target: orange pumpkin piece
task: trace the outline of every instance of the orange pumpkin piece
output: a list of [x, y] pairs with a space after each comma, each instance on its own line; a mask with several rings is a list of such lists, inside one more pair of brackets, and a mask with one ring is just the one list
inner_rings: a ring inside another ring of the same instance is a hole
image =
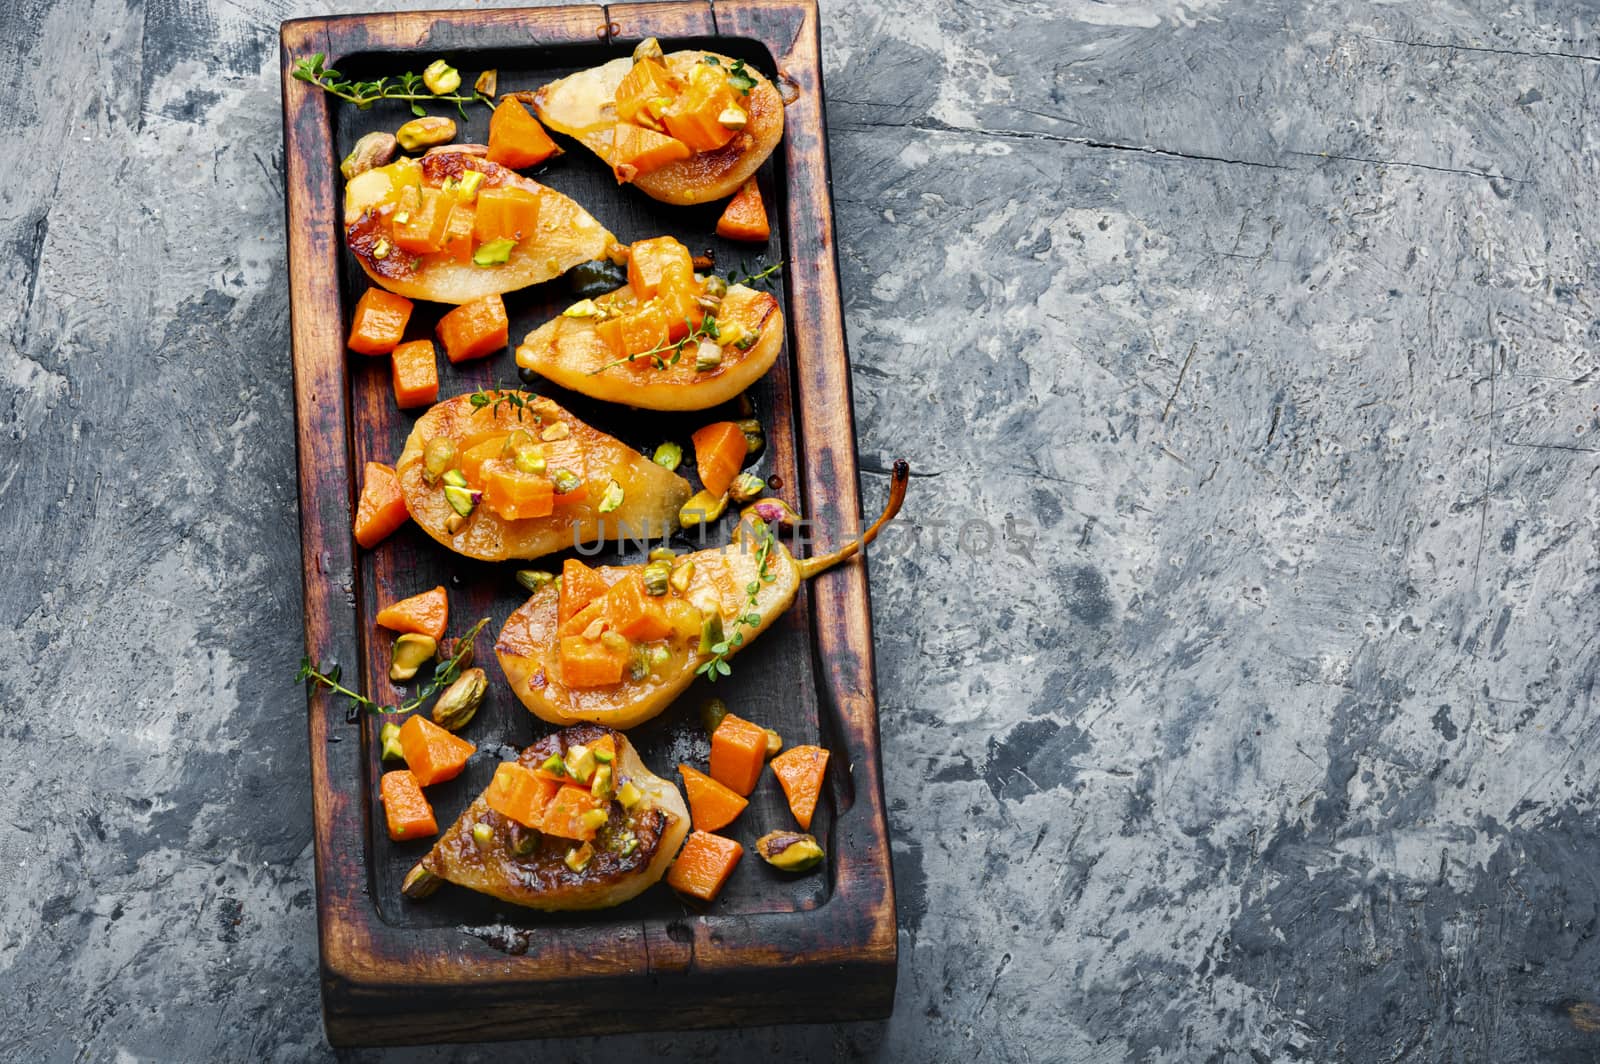
[[397, 406], [402, 409], [433, 405], [438, 399], [439, 383], [435, 350], [432, 341], [424, 339], [401, 344], [395, 348], [392, 357], [393, 385]]
[[673, 631], [666, 618], [660, 601], [646, 593], [642, 575], [639, 570], [632, 570], [624, 578], [613, 585], [608, 593], [605, 608], [612, 627], [627, 639], [646, 642], [664, 638]]
[[495, 109], [490, 120], [487, 159], [513, 169], [521, 169], [537, 165], [552, 156], [561, 154], [562, 150], [549, 136], [543, 127], [519, 100], [507, 97]]
[[473, 238], [475, 230], [476, 209], [471, 203], [458, 203], [451, 212], [441, 244], [440, 252], [446, 257], [457, 262], [464, 263], [470, 260], [474, 251], [474, 243]]
[[628, 284], [636, 299], [644, 301], [656, 296], [663, 288], [687, 287], [692, 280], [693, 268], [691, 254], [682, 243], [672, 237], [660, 237], [637, 241], [630, 246], [627, 272]]
[[410, 300], [376, 287], [370, 287], [360, 298], [355, 309], [347, 347], [359, 353], [373, 355], [388, 354], [400, 343], [414, 305]]
[[586, 841], [595, 837], [598, 827], [585, 823], [585, 814], [593, 810], [606, 810], [609, 803], [604, 799], [595, 797], [587, 787], [572, 785], [561, 786], [544, 810], [539, 827], [544, 833], [568, 839]]
[[518, 520], [548, 516], [554, 511], [554, 487], [548, 476], [522, 473], [509, 462], [497, 459], [481, 467], [481, 479], [484, 503], [506, 520]]
[[458, 737], [421, 715], [412, 715], [401, 725], [398, 738], [408, 767], [423, 787], [446, 781], [459, 775], [476, 749], [474, 744]]
[[501, 762], [484, 796], [486, 803], [490, 808], [527, 828], [539, 829], [545, 809], [560, 789], [560, 783], [514, 762]]
[[443, 638], [448, 623], [448, 600], [445, 587], [441, 585], [429, 591], [412, 596], [391, 604], [381, 609], [375, 619], [377, 624], [398, 633], [416, 633], [426, 635], [437, 641]]
[[821, 792], [823, 780], [829, 758], [829, 751], [815, 746], [796, 746], [780, 754], [771, 761], [773, 771], [786, 795], [791, 811], [802, 828], [809, 830]]
[[579, 635], [560, 636], [560, 662], [562, 683], [567, 687], [575, 689], [608, 686], [620, 683], [630, 656], [627, 648], [611, 648], [600, 640], [587, 639]]
[[460, 305], [442, 317], [437, 326], [437, 334], [445, 349], [446, 357], [452, 363], [483, 357], [505, 348], [508, 338], [508, 319], [501, 295], [495, 294]]
[[407, 770], [385, 771], [380, 780], [380, 795], [391, 840], [402, 841], [436, 834], [438, 829], [431, 806], [426, 799], [414, 772]]
[[690, 836], [680, 851], [666, 877], [666, 881], [674, 890], [707, 902], [714, 900], [728, 880], [743, 854], [743, 848], [738, 842], [702, 831], [696, 830]]
[[597, 572], [578, 559], [569, 558], [564, 561], [561, 576], [561, 584], [558, 602], [558, 624], [565, 626], [567, 621], [597, 599], [604, 598], [610, 587]]
[[401, 250], [416, 255], [424, 255], [439, 251], [443, 246], [452, 211], [456, 202], [455, 196], [430, 187], [419, 190], [409, 187], [403, 190], [393, 217], [392, 231], [394, 244]]
[[677, 95], [670, 76], [664, 64], [654, 58], [645, 58], [633, 64], [620, 82], [614, 96], [616, 115], [621, 120], [654, 128], [659, 126], [658, 114]]
[[395, 470], [381, 463], [367, 462], [364, 468], [363, 483], [353, 527], [355, 538], [362, 547], [370, 549], [383, 540], [410, 518]]
[[[653, 301], [636, 308], [631, 312], [614, 320], [617, 327], [602, 334], [602, 338], [611, 344], [614, 357], [621, 358], [655, 350], [669, 340], [669, 321], [660, 305]], [[649, 358], [638, 359], [635, 364], [646, 369], [654, 368]]]
[[557, 635], [580, 635], [593, 623], [598, 620], [606, 620], [608, 599], [603, 597], [592, 602], [559, 626]]
[[711, 777], [741, 795], [749, 795], [755, 788], [766, 760], [767, 735], [764, 729], [731, 713], [725, 718], [712, 735], [709, 769]]
[[496, 434], [480, 440], [460, 451], [457, 463], [462, 473], [471, 484], [478, 485], [482, 480], [484, 464], [501, 458], [505, 451], [510, 434]]
[[720, 496], [726, 492], [743, 466], [749, 445], [743, 432], [735, 422], [718, 422], [704, 427], [692, 434], [698, 472], [704, 488], [714, 496]]
[[770, 227], [761, 194], [755, 178], [750, 178], [728, 204], [716, 225], [717, 234], [727, 239], [764, 243], [770, 238]]
[[684, 791], [690, 810], [693, 827], [699, 831], [715, 831], [733, 822], [748, 805], [748, 801], [721, 783], [686, 764], [680, 764], [679, 768], [684, 782]]
[[724, 69], [702, 63], [696, 65], [691, 73], [687, 87], [663, 112], [662, 120], [670, 134], [696, 152], [713, 151], [725, 146], [739, 131], [722, 125], [720, 118], [728, 109], [738, 107]]
[[538, 223], [540, 200], [537, 195], [525, 189], [513, 187], [483, 189], [479, 194], [475, 219], [474, 235], [479, 242], [487, 242], [503, 238], [518, 242], [534, 235]]
[[670, 163], [688, 158], [692, 153], [688, 146], [675, 138], [625, 122], [617, 122], [613, 128], [613, 144], [609, 161], [619, 184], [631, 181], [639, 175], [652, 172]]

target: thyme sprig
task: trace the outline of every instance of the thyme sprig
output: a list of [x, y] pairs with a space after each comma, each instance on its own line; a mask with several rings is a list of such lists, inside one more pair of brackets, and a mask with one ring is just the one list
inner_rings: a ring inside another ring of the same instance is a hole
[[542, 423], [542, 416], [531, 408], [534, 397], [524, 396], [520, 391], [501, 388], [497, 385], [493, 390], [478, 389], [470, 395], [469, 400], [473, 407], [480, 410], [492, 406], [492, 411], [497, 417], [501, 406], [508, 406], [516, 411], [518, 421], [521, 421], [525, 412], [530, 414], [536, 423]]
[[734, 618], [735, 629], [732, 634], [711, 646], [713, 656], [696, 668], [696, 673], [714, 684], [719, 678], [732, 674], [727, 658], [745, 643], [745, 635], [741, 628], [755, 629], [763, 620], [759, 608], [759, 597], [762, 585], [774, 582], [777, 576], [771, 569], [771, 559], [775, 538], [772, 526], [758, 517], [750, 517], [748, 522], [760, 538], [757, 554], [757, 578], [746, 585], [747, 598], [742, 613]]
[[467, 117], [466, 104], [480, 102], [493, 109], [494, 102], [482, 93], [435, 95], [426, 88], [422, 76], [408, 71], [394, 78], [382, 77], [370, 81], [344, 80], [338, 70], [325, 66], [325, 53], [317, 53], [311, 57], [297, 59], [292, 72], [292, 77], [316, 86], [367, 111], [378, 100], [394, 100], [409, 102], [413, 114], [421, 118], [426, 114], [421, 102], [432, 101], [455, 104], [463, 119]]
[[682, 339], [675, 341], [668, 339], [645, 351], [633, 353], [605, 364], [587, 373], [591, 376], [597, 375], [609, 369], [641, 359], [650, 359], [657, 370], [662, 370], [679, 362], [686, 347], [692, 342], [707, 338], [715, 340], [721, 338], [717, 320], [713, 314], [707, 313], [699, 327], [695, 327], [690, 319], [685, 318], [684, 322], [689, 330]]
[[737, 285], [743, 285], [747, 287], [754, 287], [758, 286], [770, 290], [771, 286], [770, 278], [782, 268], [784, 260], [778, 262], [754, 274], [750, 274], [748, 264], [741, 261], [741, 268], [742, 272], [736, 271], [727, 278], [727, 282], [730, 287]]
[[312, 682], [350, 699], [346, 721], [355, 721], [362, 710], [381, 715], [390, 715], [408, 713], [420, 708], [428, 700], [459, 677], [463, 660], [471, 653], [474, 640], [490, 619], [486, 617], [479, 620], [458, 642], [455, 654], [449, 659], [438, 663], [431, 678], [420, 688], [414, 697], [398, 705], [383, 705], [341, 684], [341, 668], [337, 663], [325, 672], [318, 669], [309, 656], [303, 657], [295, 682]]

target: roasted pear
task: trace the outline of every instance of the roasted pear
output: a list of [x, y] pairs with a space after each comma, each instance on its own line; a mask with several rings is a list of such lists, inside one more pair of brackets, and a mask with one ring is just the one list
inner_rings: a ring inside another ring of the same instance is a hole
[[[688, 832], [691, 816], [674, 784], [650, 772], [624, 734], [599, 725], [581, 724], [542, 738], [500, 769], [495, 778], [406, 877], [402, 890], [417, 901], [432, 894], [445, 881], [512, 903], [546, 911], [601, 909], [627, 902], [663, 877]], [[520, 783], [533, 793], [518, 793]]]
[[772, 153], [783, 134], [783, 99], [764, 75], [725, 55], [692, 49], [663, 55], [648, 42], [631, 58], [621, 58], [550, 83], [527, 95], [539, 119], [548, 127], [577, 139], [612, 167], [620, 182], [630, 182], [653, 199], [679, 205], [704, 203], [733, 195]]
[[374, 283], [408, 298], [458, 304], [548, 281], [580, 263], [607, 256], [615, 243], [612, 234], [572, 199], [473, 153], [444, 151], [398, 161], [363, 172], [347, 183], [344, 210], [347, 244]]
[[603, 400], [654, 410], [703, 410], [732, 399], [754, 384], [774, 363], [782, 347], [785, 320], [774, 296], [742, 285], [729, 286], [721, 277], [695, 275], [689, 250], [671, 237], [638, 241], [629, 250], [629, 283], [599, 297], [581, 300], [528, 335], [516, 351], [517, 365], [534, 371], [571, 390]]
[[509, 617], [498, 638], [495, 652], [516, 695], [541, 719], [561, 726], [587, 720], [628, 729], [657, 715], [700, 674], [727, 674], [727, 660], [762, 632], [793, 603], [801, 582], [855, 555], [900, 510], [910, 469], [898, 460], [885, 512], [860, 538], [831, 553], [797, 560], [759, 518], [746, 517], [729, 548], [702, 550], [674, 559], [664, 591], [650, 595], [661, 583], [647, 577], [648, 566], [589, 568], [570, 560], [559, 587], [545, 586]]
[[457, 553], [486, 561], [536, 557], [607, 537], [666, 535], [678, 526], [678, 512], [690, 495], [690, 484], [619, 441], [583, 423], [556, 403], [523, 391], [493, 390], [459, 396], [435, 405], [416, 422], [395, 467], [408, 512], [428, 534]]

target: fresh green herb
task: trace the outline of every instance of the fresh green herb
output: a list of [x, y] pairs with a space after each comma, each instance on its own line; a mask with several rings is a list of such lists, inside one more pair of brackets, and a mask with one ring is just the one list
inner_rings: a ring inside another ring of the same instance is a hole
[[760, 540], [757, 552], [757, 578], [746, 586], [747, 599], [744, 612], [733, 619], [734, 629], [733, 634], [713, 643], [710, 649], [714, 656], [703, 663], [696, 670], [696, 675], [705, 676], [709, 682], [715, 682], [718, 678], [730, 675], [731, 669], [727, 661], [728, 656], [743, 645], [745, 637], [741, 627], [753, 629], [760, 625], [762, 618], [759, 608], [759, 596], [763, 584], [775, 582], [776, 575], [771, 569], [771, 557], [775, 542], [775, 535], [771, 526], [757, 518], [752, 518], [750, 523]]
[[707, 313], [697, 329], [687, 317], [684, 324], [690, 329], [683, 338], [675, 342], [667, 339], [648, 350], [631, 354], [624, 357], [604, 364], [596, 369], [589, 371], [588, 375], [596, 375], [616, 366], [627, 364], [640, 359], [650, 359], [658, 371], [678, 363], [688, 345], [706, 338], [717, 340], [720, 334], [715, 316]]
[[774, 276], [783, 266], [785, 262], [781, 261], [762, 270], [758, 273], [750, 274], [748, 264], [741, 262], [741, 271], [736, 271], [728, 277], [727, 283], [731, 286], [738, 284], [748, 287], [754, 287], [758, 286], [771, 290], [770, 278]]
[[518, 422], [522, 420], [525, 411], [532, 416], [536, 424], [542, 423], [542, 417], [531, 408], [535, 397], [523, 395], [520, 391], [503, 389], [497, 385], [494, 389], [480, 389], [472, 393], [469, 398], [471, 405], [478, 410], [492, 406], [494, 412], [497, 416], [502, 406], [508, 406], [516, 411]]
[[319, 670], [308, 655], [302, 659], [296, 682], [313, 682], [351, 700], [346, 721], [355, 721], [362, 710], [381, 715], [403, 714], [417, 710], [431, 698], [458, 678], [462, 663], [472, 651], [473, 641], [488, 622], [489, 618], [482, 618], [458, 642], [455, 654], [449, 659], [438, 663], [431, 678], [420, 688], [414, 697], [398, 705], [382, 705], [341, 684], [341, 667], [336, 664], [326, 671]]
[[378, 100], [397, 100], [409, 103], [411, 111], [418, 117], [426, 115], [420, 102], [433, 100], [454, 103], [465, 120], [467, 103], [480, 102], [493, 109], [493, 101], [477, 90], [469, 95], [433, 93], [425, 82], [424, 76], [407, 71], [392, 79], [384, 77], [369, 81], [343, 80], [340, 72], [325, 65], [326, 54], [318, 53], [310, 57], [297, 59], [292, 72], [292, 77], [316, 86], [367, 111]]
[[730, 84], [743, 95], [748, 96], [750, 92], [756, 85], [754, 78], [749, 73], [743, 60], [736, 60], [730, 70], [728, 79]]

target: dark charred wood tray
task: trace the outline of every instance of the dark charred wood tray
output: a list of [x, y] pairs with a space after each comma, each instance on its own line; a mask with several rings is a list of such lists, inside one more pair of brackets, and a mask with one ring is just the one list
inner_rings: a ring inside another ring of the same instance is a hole
[[[785, 617], [735, 661], [734, 674], [711, 688], [703, 680], [632, 737], [652, 770], [675, 779], [678, 761], [703, 764], [708, 748], [695, 708], [713, 693], [738, 713], [779, 730], [788, 744], [816, 743], [832, 750], [827, 789], [812, 829], [829, 854], [824, 873], [790, 879], [753, 855], [757, 836], [792, 824], [782, 793], [768, 772], [732, 832], [748, 852], [716, 903], [698, 910], [658, 885], [625, 906], [594, 913], [539, 914], [449, 886], [421, 904], [401, 897], [400, 880], [430, 843], [389, 841], [378, 802], [378, 720], [349, 721], [344, 701], [317, 691], [308, 698], [323, 999], [327, 1036], [334, 1045], [431, 1042], [880, 1017], [892, 1009], [896, 959], [895, 913], [882, 785], [866, 572], [860, 560], [814, 580]], [[351, 309], [368, 282], [342, 244], [340, 159], [365, 131], [394, 128], [411, 116], [400, 103], [381, 103], [365, 113], [289, 76], [295, 59], [321, 52], [348, 77], [391, 75], [446, 56], [470, 81], [480, 69], [498, 68], [500, 92], [530, 88], [628, 52], [642, 37], [659, 36], [667, 50], [704, 45], [754, 64], [792, 95], [783, 142], [759, 175], [775, 228], [764, 251], [724, 242], [712, 235], [720, 204], [671, 208], [615, 182], [606, 167], [578, 144], [531, 175], [575, 199], [625, 242], [666, 233], [716, 255], [718, 270], [785, 262], [778, 293], [788, 319], [785, 354], [750, 395], [769, 441], [756, 469], [811, 521], [811, 537], [824, 547], [842, 543], [862, 527], [846, 352], [834, 249], [816, 6], [811, 0], [724, 0], [466, 12], [422, 12], [296, 20], [281, 27], [287, 206], [307, 650], [319, 662], [338, 661], [379, 701], [399, 700], [387, 679], [387, 644], [371, 622], [379, 604], [442, 584], [450, 589], [453, 636], [479, 617], [491, 617], [476, 654], [492, 678], [490, 697], [464, 734], [480, 747], [462, 778], [429, 789], [442, 828], [452, 822], [492, 776], [495, 764], [550, 730], [516, 701], [491, 654], [495, 632], [526, 595], [512, 577], [518, 563], [486, 564], [454, 556], [410, 524], [369, 552], [353, 544], [352, 519], [362, 463], [396, 459], [417, 413], [394, 407], [387, 361], [345, 351]], [[643, 451], [734, 411], [658, 415], [597, 403], [541, 382], [533, 388]], [[575, 299], [564, 278], [506, 296], [512, 344]], [[519, 381], [511, 352], [454, 367], [441, 359], [441, 398]], [[406, 338], [427, 337], [446, 307], [419, 302]], [[473, 106], [457, 140], [486, 141], [488, 109]], [[642, 546], [605, 547], [591, 563], [638, 562]], [[727, 517], [704, 541], [725, 543], [733, 523]], [[701, 546], [699, 536], [678, 536], [679, 549]], [[522, 565], [559, 569], [560, 556]]]

